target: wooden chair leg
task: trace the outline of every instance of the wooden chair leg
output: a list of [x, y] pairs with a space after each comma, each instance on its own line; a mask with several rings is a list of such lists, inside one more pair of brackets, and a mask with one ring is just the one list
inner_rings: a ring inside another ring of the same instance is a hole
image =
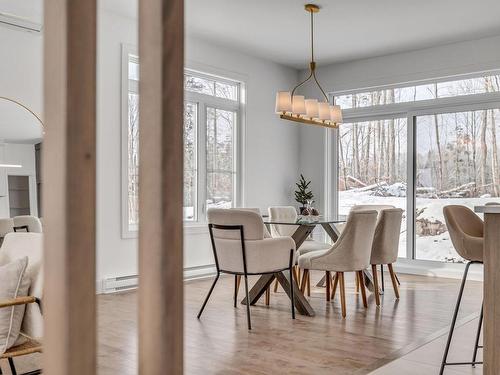
[[399, 294], [399, 290], [397, 281], [396, 277], [392, 264], [388, 264], [388, 268], [390, 273], [391, 279], [393, 286], [394, 292], [397, 299], [401, 298], [400, 297]]
[[301, 282], [299, 274], [299, 270], [298, 266], [295, 266], [293, 269], [293, 274], [295, 281], [296, 279], [297, 285], [300, 285]]
[[359, 288], [360, 281], [357, 271], [355, 274], [355, 289], [356, 293], [359, 293], [360, 289]]
[[306, 283], [309, 272], [309, 270], [305, 269], [304, 268], [300, 288], [300, 289], [303, 294], [306, 289]]
[[270, 304], [270, 286], [266, 289], [265, 296], [265, 302], [266, 306], [269, 306]]
[[310, 276], [310, 272], [308, 272], [307, 277], [307, 286], [306, 284], [307, 292], [307, 296], [310, 297], [311, 293], [311, 289]]
[[297, 275], [297, 282], [300, 286], [300, 283], [302, 275], [301, 276], [302, 270], [297, 266], [296, 265]]
[[364, 280], [363, 271], [357, 271], [358, 278], [359, 284], [359, 289], [360, 287], [362, 297], [363, 305], [366, 309], [368, 307], [366, 294], [365, 283], [363, 282]]
[[326, 289], [326, 301], [329, 302], [331, 298], [331, 276], [330, 271], [326, 271], [325, 273], [326, 281], [325, 279]]
[[372, 265], [372, 272], [374, 287], [374, 291], [376, 303], [377, 306], [380, 306], [380, 292], [378, 282], [377, 268], [376, 265]]
[[339, 279], [338, 274], [339, 273], [335, 273], [333, 280], [333, 283], [331, 295], [331, 299], [332, 301], [335, 297], [337, 287]]
[[338, 272], [339, 282], [341, 301], [342, 317], [345, 318], [346, 316], [346, 309], [345, 290], [345, 286], [344, 273], [342, 272]]
[[277, 293], [279, 284], [278, 280], [276, 278], [274, 286], [274, 293]]

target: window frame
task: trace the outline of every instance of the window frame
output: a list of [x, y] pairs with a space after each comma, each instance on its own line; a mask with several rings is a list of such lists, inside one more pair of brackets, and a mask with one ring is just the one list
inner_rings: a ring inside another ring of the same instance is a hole
[[[196, 216], [198, 220], [190, 221], [184, 221], [185, 226], [206, 225], [207, 171], [206, 148], [207, 136], [206, 131], [207, 113], [207, 109], [210, 108], [234, 112], [236, 113], [235, 127], [233, 137], [234, 142], [233, 153], [233, 165], [234, 169], [233, 186], [233, 206], [239, 206], [241, 201], [239, 158], [240, 160], [240, 151], [241, 116], [239, 100], [235, 101], [220, 98], [204, 94], [189, 91], [185, 91], [184, 103], [189, 102], [197, 104], [197, 119], [198, 117], [196, 137], [197, 141], [197, 199]], [[191, 72], [188, 68], [186, 72]]]
[[[244, 196], [243, 184], [244, 178], [244, 138], [246, 118], [246, 77], [235, 73], [222, 71], [206, 65], [188, 61], [187, 65], [193, 68], [185, 68], [183, 72], [199, 77], [217, 81], [223, 83], [237, 84], [237, 100], [232, 100], [195, 92], [184, 90], [184, 103], [191, 102], [197, 104], [197, 124], [196, 135], [197, 147], [196, 151], [197, 165], [197, 204], [196, 221], [184, 221], [184, 226], [188, 232], [198, 233], [201, 228], [206, 232], [206, 159], [205, 155], [206, 145], [206, 107], [212, 107], [218, 109], [236, 112], [233, 153], [234, 176], [233, 181], [233, 206], [243, 206]], [[138, 51], [135, 46], [123, 43], [121, 47], [121, 190], [121, 236], [125, 239], [138, 238], [138, 226], [129, 226], [128, 201], [128, 96], [130, 89], [128, 76], [129, 72], [129, 62], [130, 56], [136, 57], [138, 62]], [[139, 89], [137, 85], [134, 91]]]
[[[500, 109], [500, 92], [492, 92], [426, 100], [348, 109], [343, 111], [344, 118], [343, 122], [348, 123], [406, 117], [407, 122], [407, 239], [406, 258], [398, 258], [399, 261], [426, 268], [442, 268], [455, 269], [461, 265], [431, 260], [416, 259], [415, 213], [416, 201], [415, 193], [416, 187], [416, 160], [414, 151], [416, 147], [416, 120], [418, 116], [493, 109]], [[337, 217], [339, 207], [338, 172], [339, 160], [338, 153], [339, 131], [335, 129], [325, 129], [325, 144], [326, 172], [325, 197], [332, 197], [325, 200], [325, 211]], [[493, 70], [486, 72], [480, 72], [411, 82], [411, 85], [416, 85], [483, 77], [489, 75], [499, 75], [500, 71]], [[335, 96], [410, 86], [409, 83], [398, 84], [333, 92], [329, 93], [331, 103]]]

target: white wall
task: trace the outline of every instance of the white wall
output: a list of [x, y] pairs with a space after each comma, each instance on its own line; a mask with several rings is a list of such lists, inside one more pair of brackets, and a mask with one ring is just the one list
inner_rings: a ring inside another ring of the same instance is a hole
[[[244, 205], [267, 210], [268, 205], [292, 204], [293, 184], [297, 178], [299, 159], [299, 127], [279, 120], [274, 113], [274, 98], [276, 90], [287, 89], [297, 80], [297, 71], [271, 62], [234, 52], [230, 50], [188, 37], [186, 44], [186, 63], [187, 67], [232, 78], [243, 79], [246, 87], [246, 110], [244, 144]], [[120, 152], [120, 126], [121, 43], [137, 45], [136, 21], [102, 10], [99, 12], [98, 53], [98, 119], [97, 152], [97, 280], [111, 277], [137, 274], [137, 239], [121, 239]], [[185, 242], [185, 268], [202, 268], [213, 262], [206, 226], [186, 229]]]
[[[409, 82], [491, 70], [500, 69], [500, 36], [463, 42], [409, 52], [319, 67], [317, 73], [320, 81], [326, 90], [331, 92], [364, 88]], [[317, 200], [323, 205], [325, 201], [323, 187], [325, 183], [323, 170], [326, 166], [325, 153], [325, 130], [313, 127], [302, 126], [300, 132], [300, 170], [308, 176], [319, 193]], [[317, 93], [310, 85], [304, 93], [312, 97], [317, 97]]]

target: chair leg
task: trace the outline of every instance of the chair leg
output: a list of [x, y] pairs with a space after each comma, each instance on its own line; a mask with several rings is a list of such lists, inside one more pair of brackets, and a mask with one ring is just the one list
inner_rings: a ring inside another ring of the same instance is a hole
[[339, 282], [341, 301], [342, 317], [345, 318], [346, 316], [346, 309], [345, 290], [345, 286], [344, 273], [342, 272], [338, 272]]
[[301, 276], [301, 269], [297, 266], [296, 265], [297, 275], [297, 279], [299, 284], [300, 284]]
[[290, 274], [290, 297], [291, 303], [292, 319], [295, 319], [295, 305], [294, 286], [295, 284], [293, 278], [293, 261], [294, 253], [293, 248], [290, 253], [290, 266], [289, 270]]
[[399, 291], [398, 283], [397, 282], [395, 272], [394, 272], [392, 264], [388, 264], [388, 267], [390, 274], [393, 287], [396, 298], [398, 299], [400, 298]]
[[475, 364], [477, 356], [477, 352], [480, 346], [479, 347], [479, 343], [481, 331], [483, 319], [483, 307], [484, 301], [481, 308], [481, 309], [476, 336], [475, 344], [472, 361], [473, 362], [472, 367], [475, 367]]
[[13, 360], [10, 356], [8, 359], [8, 360], [12, 375], [17, 375], [17, 373], [15, 365]]
[[384, 277], [384, 273], [383, 264], [380, 265], [381, 279], [381, 286], [382, 292], [385, 292], [385, 286]]
[[333, 280], [333, 283], [331, 295], [331, 299], [332, 301], [335, 297], [337, 287], [339, 280], [338, 273], [335, 273]]
[[380, 306], [380, 292], [378, 282], [378, 278], [376, 265], [372, 265], [372, 272], [374, 287], [374, 291], [376, 303], [377, 306]]
[[274, 289], [274, 293], [276, 293], [278, 291], [278, 287], [279, 283], [277, 279], [275, 280]]
[[326, 286], [326, 301], [329, 302], [331, 298], [331, 289], [330, 291], [331, 285], [331, 276], [330, 271], [326, 271], [325, 274], [325, 278], [326, 278], [325, 282]]
[[219, 278], [220, 274], [218, 271], [215, 279], [208, 293], [200, 310], [197, 316], [197, 317], [199, 320], [207, 303], [210, 297], [217, 282]]
[[304, 293], [306, 289], [306, 285], [307, 279], [309, 272], [309, 270], [308, 269], [304, 269], [300, 287], [301, 292]]
[[311, 272], [310, 270], [307, 274], [307, 296], [310, 297], [311, 297]]
[[469, 268], [471, 263], [469, 262], [466, 266], [464, 272], [459, 292], [454, 312], [449, 333], [444, 353], [440, 369], [439, 375], [442, 375], [444, 371], [444, 367], [445, 367], [450, 346], [455, 326], [457, 318], [462, 297], [466, 281]]
[[237, 305], [237, 300], [239, 288], [241, 280], [241, 275], [235, 275], [235, 282], [234, 299], [234, 306], [236, 309]]
[[367, 302], [366, 292], [364, 280], [363, 271], [357, 271], [357, 276], [359, 283], [359, 289], [360, 287], [362, 297], [363, 305], [366, 309], [368, 307]]
[[265, 296], [265, 302], [266, 306], [269, 306], [270, 304], [270, 286], [266, 289]]
[[359, 277], [357, 271], [355, 274], [355, 292], [358, 293], [359, 293], [360, 289], [359, 291]]
[[248, 278], [246, 274], [244, 275], [245, 289], [247, 303], [246, 304], [247, 316], [248, 330], [251, 330], [251, 323], [250, 308], [250, 304], [248, 284]]

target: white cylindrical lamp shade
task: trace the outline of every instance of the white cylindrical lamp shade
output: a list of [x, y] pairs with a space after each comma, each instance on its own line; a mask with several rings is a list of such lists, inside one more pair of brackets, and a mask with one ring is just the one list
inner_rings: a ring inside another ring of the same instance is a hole
[[276, 93], [276, 104], [275, 109], [276, 113], [290, 112], [292, 111], [292, 107], [291, 96], [290, 92], [281, 91]]
[[306, 113], [306, 117], [311, 118], [317, 118], [319, 114], [318, 101], [315, 99], [306, 99], [305, 102]]
[[330, 105], [326, 102], [319, 102], [318, 105], [319, 114], [318, 117], [321, 120], [330, 120], [331, 116], [330, 111]]
[[341, 107], [338, 105], [332, 105], [334, 106], [330, 106], [330, 121], [333, 123], [337, 124], [342, 123], [343, 120]]
[[306, 113], [305, 101], [305, 97], [300, 95], [294, 95], [292, 98], [292, 114], [297, 115], [305, 115]]

